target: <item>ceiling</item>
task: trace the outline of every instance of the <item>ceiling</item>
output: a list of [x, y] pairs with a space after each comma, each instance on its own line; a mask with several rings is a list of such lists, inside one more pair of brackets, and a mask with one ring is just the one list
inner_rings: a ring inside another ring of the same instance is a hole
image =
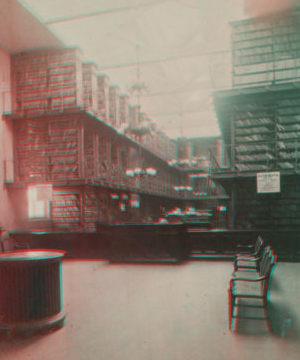
[[53, 32], [49, 27], [45, 26], [44, 22], [41, 20], [34, 14], [29, 11], [16, 0], [0, 0], [0, 46], [10, 52], [14, 52], [34, 48], [43, 47], [45, 43], [49, 46], [61, 46], [63, 43]]
[[[116, 0], [112, 1], [102, 0], [26, 0], [26, 4], [30, 6], [66, 44], [79, 46], [83, 50], [84, 60], [97, 62], [101, 73], [108, 74], [111, 84], [119, 85], [121, 93], [128, 93], [128, 88], [137, 82], [137, 71], [139, 67], [141, 81], [148, 86], [141, 98], [142, 109], [171, 139], [179, 136], [192, 137], [218, 136], [220, 132], [212, 101], [212, 91], [231, 88], [230, 21], [245, 19], [244, 0]], [[130, 102], [134, 105], [138, 102], [136, 94], [132, 94]], [[258, 1], [252, 0], [254, 4]]]

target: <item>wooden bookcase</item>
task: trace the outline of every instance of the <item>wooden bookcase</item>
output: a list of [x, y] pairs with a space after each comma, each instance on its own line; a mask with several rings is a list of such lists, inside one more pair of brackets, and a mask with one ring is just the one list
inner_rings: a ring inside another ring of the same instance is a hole
[[109, 122], [109, 79], [106, 75], [102, 74], [97, 76], [98, 99], [98, 115], [103, 121], [108, 122]]
[[67, 228], [71, 230], [79, 230], [81, 227], [81, 197], [79, 191], [71, 190], [65, 190], [57, 191], [53, 191], [51, 206], [51, 217], [54, 228], [60, 228], [62, 229]]
[[80, 51], [76, 48], [58, 48], [60, 49], [30, 51], [23, 53], [18, 53], [12, 56], [12, 74], [14, 87], [13, 102], [13, 111], [19, 113], [42, 113], [46, 111], [60, 111], [64, 109], [77, 107], [83, 105], [82, 92], [82, 64]]
[[119, 106], [119, 97], [118, 93], [119, 91], [119, 87], [115, 85], [111, 85], [109, 88], [109, 122], [112, 126], [117, 127], [118, 127], [120, 123]]
[[49, 120], [49, 154], [51, 166], [51, 180], [66, 179], [78, 179], [80, 176], [80, 166], [79, 155], [80, 151], [79, 130], [79, 125], [78, 120], [71, 120], [68, 119], [64, 120]]
[[300, 91], [292, 86], [288, 89], [283, 91], [273, 91], [271, 96], [267, 90], [262, 93], [253, 93], [249, 100], [237, 103], [233, 106], [231, 114], [231, 120], [233, 125], [234, 147], [234, 163], [238, 171], [292, 170], [299, 169], [300, 157], [300, 119], [298, 114], [300, 113]]
[[128, 95], [124, 94], [120, 94], [119, 97], [119, 121], [120, 125], [124, 124], [128, 124], [129, 112], [129, 99]]
[[87, 62], [83, 63], [83, 102], [84, 108], [96, 114], [97, 114], [98, 110], [98, 93], [97, 76], [97, 72], [98, 66], [94, 63]]
[[232, 27], [232, 38], [233, 80], [233, 87], [245, 87], [272, 84], [278, 84], [284, 82], [294, 82], [300, 80], [300, 44], [299, 9], [293, 13], [281, 14], [276, 14], [271, 16], [240, 21], [231, 23]]
[[96, 193], [93, 189], [85, 189], [84, 192], [84, 199], [83, 203], [84, 209], [84, 227], [85, 231], [95, 231], [95, 224], [98, 218], [98, 201]]
[[244, 104], [235, 105], [234, 112], [234, 118], [235, 154], [235, 165], [239, 171], [261, 171], [269, 169], [275, 163], [275, 150], [276, 152], [275, 133], [276, 125], [274, 104], [249, 103]]
[[14, 130], [14, 147], [15, 169], [15, 179], [19, 181], [45, 181], [63, 179], [79, 179], [79, 148], [78, 150], [79, 143], [78, 138], [79, 132], [77, 120], [63, 119], [52, 120], [38, 119], [24, 120], [15, 121]]
[[46, 181], [50, 180], [49, 158], [48, 145], [49, 140], [48, 133], [48, 123], [35, 120], [26, 120], [21, 121], [14, 122], [14, 148], [15, 170], [15, 174], [14, 178], [18, 181]]

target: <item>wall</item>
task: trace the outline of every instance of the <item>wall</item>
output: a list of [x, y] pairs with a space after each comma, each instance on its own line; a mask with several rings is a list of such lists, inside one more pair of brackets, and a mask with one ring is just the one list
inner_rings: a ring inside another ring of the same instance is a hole
[[[13, 180], [12, 175], [13, 148], [12, 143], [12, 134], [10, 121], [4, 120], [2, 115], [4, 111], [10, 111], [11, 103], [11, 96], [10, 92], [11, 84], [11, 77], [10, 54], [0, 47], [0, 117], [1, 115], [0, 124], [0, 226], [4, 227], [8, 230], [12, 230], [14, 226], [14, 220], [12, 216], [12, 207], [7, 195], [7, 191], [4, 185], [4, 181], [7, 177], [11, 180]], [[4, 159], [6, 159], [6, 171], [4, 164]]]
[[22, 188], [12, 188], [8, 190], [7, 203], [11, 208], [11, 212], [8, 214], [9, 220], [7, 228], [9, 230], [22, 230], [28, 228], [28, 199], [27, 188], [26, 187]]
[[245, 180], [237, 186], [237, 196], [236, 227], [239, 229], [275, 229], [273, 228], [282, 229], [300, 228], [300, 183], [299, 175], [289, 176], [281, 176], [281, 193], [263, 194], [257, 194], [256, 189], [256, 179]]

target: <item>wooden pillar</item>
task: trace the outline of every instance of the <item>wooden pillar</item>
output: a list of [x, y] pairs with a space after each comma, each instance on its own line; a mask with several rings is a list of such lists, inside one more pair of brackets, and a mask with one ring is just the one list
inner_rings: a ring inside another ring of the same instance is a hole
[[85, 227], [85, 198], [84, 200], [85, 192], [85, 188], [81, 188], [79, 191], [79, 195], [80, 213], [80, 230], [83, 231], [84, 231]]
[[84, 127], [82, 123], [80, 122], [79, 121], [78, 130], [78, 174], [79, 178], [84, 178], [85, 176], [85, 169], [84, 164], [85, 166], [84, 155]]
[[235, 110], [234, 105], [231, 105], [230, 114], [231, 135], [231, 150], [230, 166], [233, 171], [235, 167]]
[[237, 191], [236, 184], [233, 184], [232, 188], [231, 189], [231, 199], [230, 210], [229, 217], [230, 215], [229, 224], [230, 229], [235, 229], [236, 224], [236, 220], [237, 202]]
[[98, 178], [98, 173], [99, 155], [99, 145], [98, 147], [99, 142], [99, 138], [98, 134], [94, 133], [93, 136], [93, 156], [94, 174], [94, 178]]

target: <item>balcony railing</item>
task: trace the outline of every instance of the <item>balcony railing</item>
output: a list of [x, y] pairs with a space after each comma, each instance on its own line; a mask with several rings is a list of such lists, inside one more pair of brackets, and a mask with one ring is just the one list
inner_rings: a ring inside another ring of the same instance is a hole
[[[4, 179], [5, 183], [23, 182], [28, 183], [35, 183], [52, 181], [60, 183], [65, 182], [70, 184], [73, 181], [80, 182], [84, 182], [91, 185], [100, 186], [131, 191], [138, 191], [143, 193], [166, 196], [177, 197], [181, 197], [173, 188], [174, 185], [161, 180], [155, 176], [143, 176], [139, 178], [132, 178], [126, 175], [125, 170], [119, 170], [113, 174], [110, 168], [86, 176], [80, 177], [78, 169], [81, 165], [78, 162], [71, 167], [67, 162], [62, 161], [55, 167], [55, 171], [50, 168], [46, 157], [38, 159], [33, 163], [26, 164], [7, 159], [3, 159]], [[86, 162], [82, 161], [82, 165]]]
[[[75, 85], [73, 86], [60, 86], [56, 88], [48, 89], [17, 90], [11, 91], [2, 91], [3, 113], [7, 115], [19, 116], [30, 115], [40, 115], [54, 113], [77, 109], [83, 109], [92, 113], [106, 122], [110, 126], [112, 126], [103, 114], [103, 109], [98, 107], [98, 103], [95, 104], [94, 97], [97, 96], [97, 92], [88, 91], [79, 96]], [[175, 147], [166, 151], [162, 151], [155, 143], [154, 145], [143, 141], [143, 136], [151, 131], [151, 126], [146, 120], [138, 126], [126, 129], [125, 135], [133, 140], [140, 146], [149, 150], [157, 156], [167, 161], [174, 157], [176, 152]], [[138, 135], [136, 139], [130, 131], [134, 131]], [[118, 132], [120, 131], [120, 126], [113, 126]]]

